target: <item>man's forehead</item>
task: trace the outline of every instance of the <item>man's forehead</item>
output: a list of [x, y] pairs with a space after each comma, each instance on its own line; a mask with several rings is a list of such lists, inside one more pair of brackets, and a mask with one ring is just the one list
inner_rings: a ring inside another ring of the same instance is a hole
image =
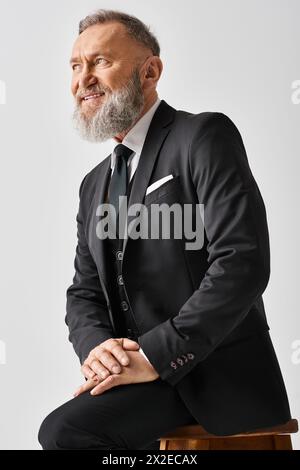
[[112, 54], [116, 54], [121, 51], [126, 49], [132, 45], [132, 40], [125, 29], [124, 25], [114, 22], [109, 23], [93, 25], [89, 27], [80, 34], [76, 40], [73, 47], [72, 55], [75, 55], [81, 51], [85, 51], [90, 55], [96, 54], [100, 52], [106, 52]]

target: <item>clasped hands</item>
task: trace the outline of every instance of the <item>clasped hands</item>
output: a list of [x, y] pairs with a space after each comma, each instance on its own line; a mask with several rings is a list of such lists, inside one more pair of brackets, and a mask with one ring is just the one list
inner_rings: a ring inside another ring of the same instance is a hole
[[85, 392], [90, 390], [91, 395], [99, 395], [107, 390], [116, 386], [134, 383], [147, 382], [156, 380], [159, 376], [153, 366], [144, 357], [139, 351], [140, 347], [138, 343], [128, 338], [110, 338], [93, 349], [85, 360], [81, 367], [81, 371], [86, 378], [86, 382], [77, 389], [73, 395], [75, 397]]

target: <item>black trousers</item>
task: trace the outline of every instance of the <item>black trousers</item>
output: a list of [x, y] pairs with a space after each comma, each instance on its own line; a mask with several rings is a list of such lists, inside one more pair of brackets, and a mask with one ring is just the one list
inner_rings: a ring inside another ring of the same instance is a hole
[[154, 381], [145, 383], [122, 385], [111, 389], [98, 396], [92, 396], [87, 392], [67, 402], [48, 415], [41, 425], [38, 436], [39, 442], [44, 450], [67, 449], [94, 449], [105, 450], [128, 449], [159, 449], [159, 443], [158, 438], [163, 434], [178, 426], [190, 424], [196, 424], [196, 421], [187, 409], [174, 388], [160, 378]]

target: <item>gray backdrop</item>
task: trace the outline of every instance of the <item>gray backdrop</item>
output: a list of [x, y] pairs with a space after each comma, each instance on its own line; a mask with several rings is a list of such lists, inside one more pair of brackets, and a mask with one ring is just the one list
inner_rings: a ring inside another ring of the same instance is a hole
[[[159, 96], [176, 108], [198, 113], [204, 111], [221, 111], [228, 115], [238, 127], [243, 137], [252, 170], [260, 187], [267, 209], [271, 246], [271, 278], [264, 297], [271, 332], [288, 390], [293, 417], [300, 418], [300, 384], [299, 255], [298, 251], [299, 227], [298, 217], [299, 177], [300, 68], [299, 63], [300, 25], [300, 0], [191, 0], [187, 1], [155, 0], [144, 2], [136, 0], [119, 1], [63, 0], [52, 2], [0, 0], [0, 58], [1, 250], [0, 391], [0, 448], [5, 449], [38, 449], [37, 434], [41, 421], [51, 410], [72, 397], [73, 390], [83, 381], [79, 369], [79, 362], [67, 340], [67, 328], [64, 324], [65, 306], [65, 291], [72, 281], [76, 239], [76, 216], [79, 184], [86, 173], [110, 153], [111, 142], [100, 145], [82, 142], [72, 129], [73, 99], [70, 93], [71, 72], [68, 63], [79, 20], [96, 8], [117, 8], [136, 15], [151, 26], [161, 42], [164, 71], [158, 88]], [[293, 446], [300, 449], [300, 438], [296, 435]]]

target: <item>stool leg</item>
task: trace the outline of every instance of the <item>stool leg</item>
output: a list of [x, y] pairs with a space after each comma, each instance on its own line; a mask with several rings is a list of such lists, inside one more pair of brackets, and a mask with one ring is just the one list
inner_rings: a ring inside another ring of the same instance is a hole
[[293, 450], [292, 446], [291, 437], [290, 435], [275, 435], [274, 434], [273, 439], [274, 450]]
[[160, 450], [168, 450], [168, 445], [169, 441], [166, 439], [160, 439]]

